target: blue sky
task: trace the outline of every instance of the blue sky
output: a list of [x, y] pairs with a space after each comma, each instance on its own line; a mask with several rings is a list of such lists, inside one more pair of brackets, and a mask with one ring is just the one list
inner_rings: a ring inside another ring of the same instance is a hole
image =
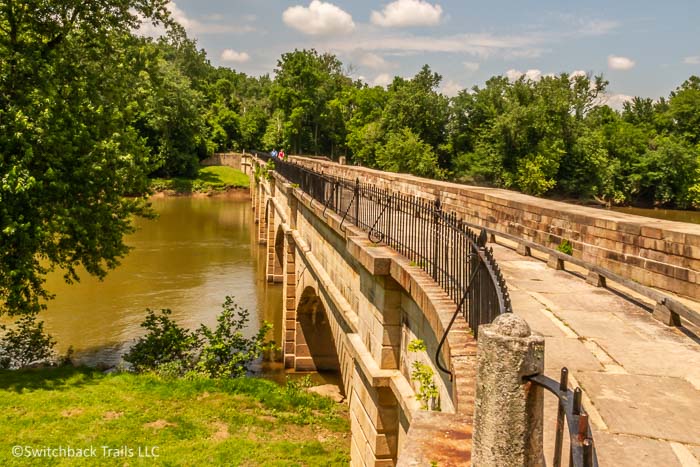
[[548, 73], [571, 72], [603, 73], [609, 81], [610, 104], [617, 107], [627, 96], [664, 97], [692, 74], [700, 75], [700, 0], [637, 1], [619, 0], [598, 1], [508, 0], [476, 1], [472, 0], [302, 1], [254, 0], [178, 0], [169, 7], [174, 15], [207, 52], [212, 63], [254, 75], [272, 73], [280, 55], [295, 48], [311, 48], [336, 54], [346, 66], [352, 66], [352, 74], [372, 84], [385, 84], [395, 75], [411, 77], [426, 63], [443, 76], [443, 92], [453, 96], [458, 89], [481, 85], [491, 76], [500, 74], [515, 77], [524, 72], [534, 79]]

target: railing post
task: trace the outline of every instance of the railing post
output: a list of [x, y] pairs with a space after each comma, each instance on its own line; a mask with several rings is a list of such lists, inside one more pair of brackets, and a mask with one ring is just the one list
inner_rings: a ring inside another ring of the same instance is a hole
[[[553, 467], [561, 467], [561, 459], [564, 434], [564, 430], [566, 429], [565, 408], [563, 399], [560, 397], [558, 404], [554, 452]], [[568, 368], [562, 368], [561, 372], [559, 388], [560, 396], [567, 394], [568, 386]]]
[[354, 208], [355, 212], [355, 225], [359, 227], [360, 223], [359, 222], [359, 215], [360, 193], [360, 183], [359, 178], [356, 178], [356, 180], [354, 190], [354, 194], [355, 204]]
[[521, 318], [511, 313], [498, 315], [492, 324], [480, 326], [478, 340], [476, 390], [472, 466], [500, 466], [513, 465], [535, 467], [544, 466], [543, 447], [543, 388], [524, 380], [525, 377], [542, 373], [544, 368], [544, 337], [533, 335], [527, 323]]
[[433, 262], [432, 275], [433, 279], [437, 281], [438, 275], [438, 269], [439, 251], [438, 253], [439, 243], [438, 228], [440, 220], [440, 214], [441, 210], [440, 201], [439, 197], [434, 201], [433, 212], [433, 246], [432, 244]]

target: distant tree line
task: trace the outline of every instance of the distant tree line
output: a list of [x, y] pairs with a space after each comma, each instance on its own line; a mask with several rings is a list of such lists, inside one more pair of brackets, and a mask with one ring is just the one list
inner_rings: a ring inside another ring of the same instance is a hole
[[[700, 78], [692, 76], [665, 99], [633, 98], [620, 112], [606, 105], [606, 82], [602, 76], [569, 75], [547, 76], [535, 81], [524, 77], [514, 81], [499, 75], [450, 99], [439, 92], [441, 77], [426, 65], [411, 79], [396, 77], [387, 88], [372, 86], [348, 76], [337, 57], [312, 50], [297, 50], [280, 56], [273, 79], [268, 76], [253, 78], [229, 69], [210, 67], [202, 51], [197, 52], [192, 41], [181, 42], [189, 48], [185, 56], [196, 60], [197, 66], [174, 66], [190, 82], [190, 92], [201, 96], [201, 100], [187, 99], [191, 106], [200, 105], [202, 135], [187, 147], [199, 147], [197, 141], [203, 141], [208, 151], [246, 148], [268, 150], [284, 148], [289, 153], [348, 157], [350, 163], [427, 177], [515, 189], [530, 194], [585, 198], [613, 204], [657, 205], [684, 208], [700, 207]], [[189, 164], [176, 164], [175, 141], [153, 146], [164, 148], [161, 172], [184, 175], [183, 169], [197, 166], [192, 151], [176, 152], [190, 157]], [[171, 63], [183, 51], [164, 40], [148, 45], [159, 51], [170, 50], [163, 63]], [[165, 113], [154, 121], [164, 124], [158, 135], [168, 141], [167, 112], [172, 109], [164, 104], [158, 108]], [[200, 75], [191, 75], [191, 70], [199, 70]]]

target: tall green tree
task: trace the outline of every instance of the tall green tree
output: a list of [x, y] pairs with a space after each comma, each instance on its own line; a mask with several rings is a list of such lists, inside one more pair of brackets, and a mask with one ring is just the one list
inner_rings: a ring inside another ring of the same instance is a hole
[[149, 211], [142, 195], [148, 191], [147, 176], [154, 166], [143, 140], [131, 125], [135, 112], [131, 95], [140, 82], [138, 77], [143, 65], [128, 52], [139, 43], [130, 33], [141, 24], [137, 15], [152, 20], [166, 20], [164, 0], [107, 0], [95, 2], [73, 0], [29, 1], [0, 1], [0, 313], [19, 314], [37, 312], [49, 294], [43, 286], [45, 274], [56, 267], [62, 268], [68, 281], [77, 280], [79, 265], [92, 275], [103, 276], [128, 250], [122, 235], [132, 231], [132, 215], [147, 215]]
[[350, 80], [343, 74], [341, 62], [332, 54], [321, 54], [313, 50], [297, 50], [282, 55], [277, 65], [275, 80], [271, 88], [270, 97], [274, 106], [282, 111], [287, 119], [285, 123], [285, 138], [292, 152], [299, 153], [308, 151], [316, 154], [329, 151], [333, 137], [329, 136], [338, 123], [336, 113], [329, 107], [329, 103], [333, 100], [343, 87], [350, 84]]

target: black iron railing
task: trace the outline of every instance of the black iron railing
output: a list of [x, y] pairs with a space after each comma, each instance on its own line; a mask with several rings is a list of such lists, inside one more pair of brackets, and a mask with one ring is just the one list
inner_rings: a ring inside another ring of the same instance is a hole
[[[341, 228], [350, 223], [368, 232], [369, 241], [386, 244], [410, 260], [413, 265], [421, 268], [435, 280], [458, 306], [456, 316], [460, 314], [466, 319], [474, 335], [478, 336], [479, 325], [491, 323], [499, 314], [512, 311], [506, 284], [490, 248], [486, 247], [486, 232], [478, 234], [453, 213], [443, 211], [439, 199], [431, 200], [406, 195], [379, 188], [370, 184], [324, 175], [292, 162], [274, 159], [275, 171], [324, 206], [324, 213], [330, 210], [342, 216]], [[254, 153], [263, 161], [273, 160], [268, 153]], [[442, 371], [448, 372], [438, 361]]]
[[562, 368], [560, 381], [558, 382], [542, 374], [532, 376], [528, 378], [532, 383], [539, 385], [558, 398], [558, 406], [555, 436], [555, 442], [552, 465], [554, 467], [560, 467], [562, 463], [562, 455], [564, 444], [564, 428], [567, 427], [569, 432], [569, 444], [568, 465], [572, 467], [598, 467], [598, 463], [588, 416], [582, 406], [582, 392], [578, 387], [574, 390], [568, 389], [568, 368]]
[[[438, 346], [435, 357], [436, 364], [444, 373], [452, 374], [440, 362], [441, 349], [456, 318], [462, 315], [477, 338], [480, 324], [490, 324], [499, 314], [513, 312], [505, 281], [494, 258], [492, 248], [486, 247], [487, 232], [468, 225], [454, 214], [443, 211], [439, 199], [431, 200], [406, 195], [379, 188], [373, 185], [326, 175], [316, 172], [296, 163], [272, 158], [268, 153], [252, 152], [264, 162], [273, 160], [276, 172], [323, 206], [323, 215], [330, 210], [341, 216], [341, 226], [352, 224], [366, 231], [370, 241], [390, 246], [428, 274], [444, 289], [457, 306], [456, 310]], [[564, 419], [570, 435], [569, 466], [598, 467], [587, 415], [581, 406], [581, 393], [579, 388], [573, 391], [567, 389], [567, 372], [564, 368], [560, 384], [541, 374], [528, 379], [555, 394], [559, 399], [556, 442], [553, 465], [560, 466], [563, 441]]]

